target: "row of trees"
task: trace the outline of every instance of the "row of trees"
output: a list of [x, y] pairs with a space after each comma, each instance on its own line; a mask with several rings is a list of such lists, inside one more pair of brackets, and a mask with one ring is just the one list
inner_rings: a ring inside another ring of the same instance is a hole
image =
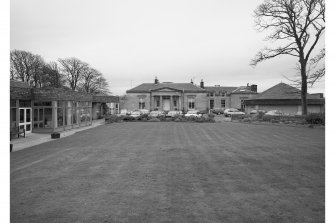
[[14, 80], [19, 80], [23, 82], [26, 82], [33, 87], [37, 88], [44, 87], [67, 87], [73, 90], [77, 90], [83, 92], [97, 94], [97, 93], [110, 94], [108, 83], [101, 72], [89, 66], [89, 64], [73, 57], [71, 58], [61, 58], [56, 62], [54, 61], [46, 63], [43, 58], [39, 55], [34, 54], [30, 52], [19, 50], [12, 50], [10, 54], [10, 78]]

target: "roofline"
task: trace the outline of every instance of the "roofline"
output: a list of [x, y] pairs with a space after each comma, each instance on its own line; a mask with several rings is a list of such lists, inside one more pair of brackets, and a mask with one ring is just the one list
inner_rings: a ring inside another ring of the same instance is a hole
[[[301, 105], [301, 99], [245, 99], [244, 102], [247, 105]], [[307, 104], [310, 105], [323, 105], [325, 104], [325, 100], [321, 98], [319, 99], [307, 99]]]

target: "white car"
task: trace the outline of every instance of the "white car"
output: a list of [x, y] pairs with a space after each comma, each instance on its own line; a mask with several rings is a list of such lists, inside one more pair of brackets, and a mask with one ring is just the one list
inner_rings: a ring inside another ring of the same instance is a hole
[[244, 115], [245, 113], [238, 110], [238, 109], [233, 108], [229, 108], [224, 110], [224, 114], [226, 117], [234, 115]]
[[149, 110], [145, 109], [139, 109], [141, 110], [137, 110], [142, 114], [148, 114], [151, 112]]
[[202, 114], [197, 110], [192, 110], [188, 111], [185, 115], [185, 117], [202, 117]]
[[276, 116], [280, 116], [284, 115], [283, 112], [282, 112], [278, 110], [272, 110], [267, 112], [266, 111], [265, 115]]
[[116, 116], [127, 116], [128, 114], [127, 109], [123, 109], [119, 112], [121, 113]]
[[182, 111], [169, 111], [167, 115], [165, 116], [168, 117], [174, 117], [178, 115], [182, 115]]
[[253, 114], [266, 113], [266, 111], [264, 110], [256, 110], [258, 109], [250, 111], [251, 116]]
[[151, 111], [149, 114], [150, 117], [155, 117], [164, 116], [164, 112], [162, 111]]
[[132, 111], [130, 115], [132, 117], [137, 117], [141, 116], [141, 112], [139, 111]]

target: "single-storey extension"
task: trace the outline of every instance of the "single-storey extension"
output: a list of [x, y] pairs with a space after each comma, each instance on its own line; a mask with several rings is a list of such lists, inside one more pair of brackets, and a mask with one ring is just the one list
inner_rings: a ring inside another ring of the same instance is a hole
[[[301, 114], [302, 111], [300, 90], [287, 84], [283, 83], [280, 83], [251, 98], [244, 101], [245, 105], [245, 110], [247, 114], [251, 111], [257, 109], [268, 111], [273, 110], [278, 110], [286, 114], [294, 115]], [[325, 99], [323, 98], [323, 94], [308, 94], [307, 99], [308, 113], [324, 113], [325, 109]]]
[[62, 131], [92, 124], [92, 120], [97, 119], [110, 112], [110, 107], [112, 103], [116, 108], [119, 102], [118, 97], [105, 95], [95, 95], [74, 91], [67, 88], [54, 88], [50, 87], [38, 88], [31, 88], [27, 83], [11, 80], [10, 83], [10, 127], [14, 128], [18, 127], [26, 130], [26, 133], [34, 132], [39, 133], [46, 133], [58, 131]]

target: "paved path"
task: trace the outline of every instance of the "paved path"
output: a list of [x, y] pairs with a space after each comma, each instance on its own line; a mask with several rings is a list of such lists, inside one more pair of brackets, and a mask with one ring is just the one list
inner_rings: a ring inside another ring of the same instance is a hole
[[[22, 137], [13, 139], [10, 143], [14, 145], [13, 146], [12, 152], [18, 151], [27, 148], [41, 144], [47, 142], [55, 140], [56, 139], [51, 139], [51, 134], [49, 133], [42, 134], [40, 133], [29, 133], [28, 135], [27, 133], [25, 138]], [[92, 122], [92, 125], [73, 129], [67, 131], [61, 132], [60, 136], [61, 138], [69, 136], [77, 132], [78, 132], [92, 128], [96, 127], [100, 125], [104, 124], [105, 120], [96, 120]]]
[[101, 126], [23, 150], [11, 153], [11, 222], [169, 222], [324, 222], [324, 129], [295, 128], [291, 127], [250, 125], [235, 123], [138, 123], [118, 123]]

